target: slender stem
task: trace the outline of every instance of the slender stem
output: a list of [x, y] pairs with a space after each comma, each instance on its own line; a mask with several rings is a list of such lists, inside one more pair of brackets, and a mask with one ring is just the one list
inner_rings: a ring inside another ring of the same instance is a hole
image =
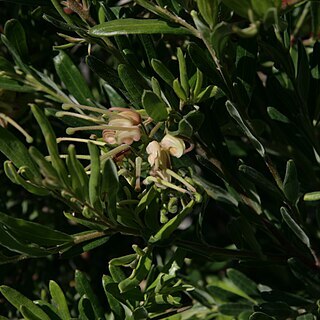
[[164, 14], [174, 22], [178, 24], [179, 24], [192, 32], [192, 34], [198, 38], [201, 38], [201, 33], [194, 27], [188, 23], [183, 19], [180, 17], [173, 14], [168, 10], [159, 6], [156, 6], [158, 10]]
[[100, 237], [105, 236], [105, 232], [100, 231], [96, 231], [91, 233], [75, 236], [74, 237], [74, 243], [77, 244], [90, 240], [92, 240]]
[[56, 117], [60, 118], [61, 117], [68, 116], [77, 118], [85, 120], [102, 124], [106, 122], [105, 121], [97, 118], [91, 117], [87, 115], [70, 112], [62, 111], [60, 111], [56, 113]]
[[90, 126], [74, 127], [70, 127], [66, 129], [67, 134], [73, 134], [77, 131], [97, 130], [106, 130], [104, 129], [112, 130], [129, 131], [133, 131], [137, 130], [138, 127], [136, 126], [121, 126], [103, 125], [99, 125], [97, 126]]
[[[126, 151], [130, 149], [130, 146], [126, 144], [123, 144], [109, 151], [101, 156], [100, 159], [101, 165], [103, 165], [103, 164], [108, 158], [112, 158], [116, 155], [122, 152]], [[91, 164], [89, 164], [85, 169], [86, 171], [90, 169], [91, 168]]]
[[152, 138], [161, 127], [163, 124], [163, 122], [158, 122], [151, 130], [149, 134], [149, 138]]
[[201, 38], [203, 42], [208, 50], [211, 56], [222, 79], [225, 84], [228, 91], [229, 91], [230, 99], [233, 100], [234, 100], [235, 94], [233, 91], [233, 86], [230, 82], [228, 78], [224, 73], [221, 65], [219, 59], [218, 59], [214, 50], [211, 45], [208, 41], [203, 34], [201, 34]]
[[141, 157], [137, 157], [135, 160], [136, 175], [135, 190], [139, 192], [141, 189], [141, 182], [140, 184], [141, 178], [141, 171], [142, 159]]
[[176, 173], [170, 169], [166, 169], [166, 173], [173, 177], [174, 178], [179, 181], [187, 187], [189, 191], [194, 192], [192, 193], [196, 193], [197, 192], [195, 188], [189, 183], [184, 179], [181, 177]]
[[[76, 155], [77, 160], [78, 159], [87, 160], [91, 160], [91, 157], [88, 155]], [[62, 159], [66, 159], [69, 155], [65, 154], [61, 154], [58, 156]], [[46, 160], [51, 161], [51, 156], [45, 156], [45, 158]]]
[[79, 109], [86, 110], [98, 113], [105, 114], [111, 114], [111, 112], [107, 109], [100, 108], [88, 106], [76, 104], [66, 103], [65, 102], [62, 106], [63, 111], [64, 110], [75, 109]]
[[189, 191], [180, 187], [177, 186], [169, 182], [162, 179], [150, 176], [143, 181], [147, 184], [150, 182], [152, 182], [157, 183], [169, 188], [173, 189], [177, 191], [185, 194], [189, 194]]
[[65, 141], [78, 142], [83, 143], [87, 143], [89, 142], [97, 145], [104, 146], [106, 145], [106, 143], [101, 141], [92, 140], [88, 139], [77, 138], [65, 137], [60, 137], [56, 139], [57, 143], [59, 143]]
[[0, 113], [0, 118], [4, 120], [4, 121], [9, 123], [25, 136], [26, 140], [28, 143], [32, 143], [33, 142], [33, 138], [16, 122], [11, 118], [2, 113]]
[[267, 166], [277, 185], [280, 190], [283, 191], [283, 183], [280, 175], [275, 165], [272, 161], [268, 156], [265, 156], [264, 159]]

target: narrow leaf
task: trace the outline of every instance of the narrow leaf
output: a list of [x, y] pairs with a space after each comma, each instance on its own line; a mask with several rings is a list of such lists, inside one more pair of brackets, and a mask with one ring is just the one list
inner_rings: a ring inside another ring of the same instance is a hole
[[15, 19], [11, 19], [6, 22], [4, 30], [4, 33], [10, 42], [15, 48], [20, 57], [24, 60], [28, 57], [28, 50], [26, 36], [25, 32], [23, 27], [19, 21]]
[[265, 157], [265, 150], [263, 146], [259, 141], [253, 134], [247, 124], [245, 123], [240, 114], [234, 105], [229, 101], [227, 101], [226, 104], [227, 109], [232, 118], [237, 122], [240, 127], [250, 140], [252, 144], [258, 152], [262, 157]]
[[40, 126], [42, 132], [50, 155], [52, 164], [55, 169], [59, 175], [60, 178], [63, 182], [65, 186], [69, 186], [69, 181], [67, 172], [64, 164], [60, 157], [56, 141], [56, 137], [52, 127], [50, 123], [40, 108], [35, 105], [31, 105], [31, 109], [37, 121]]
[[8, 39], [4, 34], [1, 34], [1, 41], [8, 49], [14, 60], [16, 64], [21, 70], [27, 74], [32, 73], [31, 70], [28, 65], [24, 63], [19, 54], [16, 48]]
[[69, 259], [73, 257], [78, 256], [86, 252], [88, 252], [96, 248], [105, 244], [111, 238], [106, 236], [94, 240], [92, 241], [86, 241], [86, 242], [75, 245], [72, 246], [72, 247], [65, 250], [61, 253], [61, 258], [68, 259]]
[[316, 318], [313, 314], [309, 313], [305, 314], [304, 314], [297, 317], [296, 320], [315, 320]]
[[142, 97], [142, 104], [146, 111], [149, 116], [154, 120], [158, 122], [167, 120], [168, 115], [167, 106], [165, 102], [161, 99], [154, 93], [152, 91], [146, 90], [145, 90]]
[[131, 263], [135, 260], [137, 259], [137, 254], [131, 254], [120, 257], [114, 258], [113, 259], [109, 261], [109, 265], [120, 266], [122, 266], [127, 265]]
[[301, 241], [302, 242], [309, 248], [310, 248], [310, 241], [308, 237], [304, 231], [290, 215], [288, 211], [285, 207], [281, 207], [280, 210], [282, 217], [286, 223], [289, 227]]
[[141, 76], [131, 66], [123, 64], [118, 65], [118, 74], [131, 99], [130, 99], [134, 104], [136, 108], [140, 108], [142, 93], [143, 95], [143, 90], [147, 88], [143, 80], [141, 80]]
[[26, 148], [22, 142], [6, 129], [0, 126], [0, 150], [6, 157], [12, 161], [14, 165], [18, 168], [25, 166], [29, 168], [28, 172], [33, 173], [29, 176], [27, 176], [30, 180], [41, 179], [41, 176], [34, 162], [30, 156]]
[[68, 55], [64, 52], [60, 51], [58, 55], [54, 58], [54, 62], [57, 73], [62, 81], [65, 85], [69, 92], [76, 98], [79, 103], [84, 105], [91, 104], [90, 100], [95, 100], [84, 78], [78, 69], [74, 64]]
[[180, 78], [181, 85], [184, 91], [188, 96], [189, 94], [189, 85], [188, 81], [189, 81], [187, 73], [186, 61], [183, 53], [180, 47], [177, 50], [177, 56], [179, 64], [179, 68]]
[[138, 286], [146, 277], [151, 268], [152, 264], [152, 250], [148, 248], [148, 251], [139, 259], [138, 263], [131, 276], [130, 277], [123, 280], [119, 283], [119, 288], [121, 293], [126, 292]]
[[30, 310], [34, 315], [40, 319], [45, 320], [50, 320], [50, 319], [47, 315], [40, 307], [36, 306], [33, 302], [17, 291], [16, 290], [4, 285], [3, 284], [0, 288], [1, 293], [2, 293], [7, 300], [15, 307], [19, 310], [20, 310], [21, 306], [24, 306]]
[[115, 284], [111, 276], [103, 275], [102, 279], [102, 283], [110, 308], [112, 311], [115, 318], [115, 320], [123, 320], [125, 317], [125, 313], [123, 308], [121, 304], [108, 289], [110, 288], [109, 284]]
[[276, 109], [277, 108], [272, 107], [268, 107], [267, 110], [269, 117], [273, 120], [275, 120], [284, 123], [290, 123], [290, 120], [283, 114]]
[[297, 172], [295, 164], [293, 160], [289, 160], [287, 163], [285, 177], [283, 185], [284, 192], [286, 197], [291, 203], [295, 204], [298, 199], [299, 195], [299, 183], [297, 175]]
[[78, 270], [76, 270], [75, 274], [76, 288], [78, 292], [81, 296], [86, 295], [92, 305], [94, 311], [95, 317], [103, 319], [104, 317], [104, 313], [103, 309], [100, 304], [98, 299], [93, 290], [90, 284], [90, 282], [86, 275], [82, 272]]
[[238, 202], [237, 199], [232, 196], [228, 191], [217, 185], [215, 185], [208, 181], [198, 176], [194, 175], [192, 178], [196, 184], [200, 186], [204, 189], [208, 196], [217, 201], [219, 201], [227, 203], [233, 206], [238, 206]]
[[98, 76], [104, 80], [110, 85], [116, 88], [124, 88], [122, 83], [118, 75], [117, 71], [108, 66], [107, 64], [102, 61], [91, 55], [86, 57], [86, 62], [92, 71], [96, 73]]
[[190, 34], [191, 32], [187, 29], [161, 20], [151, 19], [136, 19], [129, 18], [125, 19], [121, 19], [109, 21], [98, 25], [93, 27], [88, 31], [90, 35], [95, 36], [101, 37], [106, 36], [112, 36], [132, 34]]
[[79, 320], [86, 320], [97, 319], [97, 318], [94, 311], [93, 306], [90, 301], [87, 297], [86, 295], [83, 295], [79, 301], [78, 305], [79, 313]]
[[41, 320], [41, 318], [40, 318], [34, 314], [31, 310], [24, 306], [21, 306], [19, 310], [23, 316], [24, 319], [29, 320]]
[[25, 240], [30, 241], [39, 245], [55, 246], [70, 242], [73, 242], [73, 238], [65, 233], [55, 230], [41, 224], [36, 223], [27, 221], [22, 219], [15, 218], [6, 214], [0, 213], [0, 222], [4, 224], [8, 228], [18, 236]]
[[37, 247], [33, 245], [29, 245], [22, 242], [18, 240], [9, 232], [7, 230], [6, 226], [1, 223], [0, 226], [0, 242], [2, 246], [14, 252], [15, 252], [27, 255], [31, 257], [43, 257], [49, 255], [50, 255], [50, 251], [43, 248]]
[[60, 316], [63, 320], [67, 320], [71, 319], [65, 296], [63, 292], [59, 286], [55, 281], [51, 280], [49, 284], [49, 288], [50, 292], [53, 302], [57, 308]]
[[308, 56], [305, 48], [301, 41], [298, 41], [298, 70], [297, 79], [298, 89], [303, 101], [307, 101], [309, 94], [309, 88], [311, 75], [310, 70], [308, 58]]
[[180, 100], [184, 101], [185, 103], [188, 99], [187, 95], [186, 93], [182, 87], [178, 79], [175, 79], [173, 82], [173, 87], [174, 91]]
[[26, 189], [29, 192], [37, 195], [44, 196], [49, 194], [49, 190], [46, 189], [36, 185], [31, 182], [26, 180], [18, 174], [18, 173], [13, 165], [10, 161], [5, 161], [4, 165], [4, 169], [6, 174], [12, 182], [20, 185]]
[[101, 177], [100, 170], [100, 155], [99, 148], [95, 145], [91, 143], [88, 143], [91, 161], [91, 171], [89, 181], [89, 196], [90, 202], [93, 208], [100, 212], [102, 210], [102, 206], [100, 198]]
[[211, 29], [216, 25], [218, 18], [218, 14], [219, 10], [218, 5], [219, 7], [219, 1], [217, 0], [213, 0], [209, 1], [205, 0], [197, 0], [197, 5], [199, 9], [199, 11], [203, 18], [210, 27]]
[[[35, 91], [35, 88], [32, 87], [12, 79], [6, 76], [0, 76], [0, 89], [3, 89], [11, 91], [20, 92], [31, 92]], [[1, 65], [0, 67], [1, 69]]]
[[112, 159], [107, 159], [103, 167], [102, 180], [102, 185], [101, 189], [102, 195], [106, 195], [108, 203], [108, 214], [113, 221], [116, 221], [116, 207], [117, 195], [119, 188], [119, 179], [116, 166]]
[[316, 191], [314, 192], [306, 193], [304, 196], [304, 201], [316, 201], [320, 200], [320, 191]]
[[228, 269], [227, 272], [228, 277], [234, 284], [237, 287], [242, 291], [249, 296], [255, 296], [259, 295], [259, 290], [258, 292], [257, 284], [242, 273], [234, 269]]
[[88, 176], [85, 171], [84, 168], [80, 162], [76, 157], [76, 154], [74, 145], [69, 145], [68, 150], [68, 156], [66, 161], [71, 180], [72, 188], [77, 196], [81, 199], [84, 199], [89, 202], [89, 181]]
[[171, 72], [165, 65], [162, 61], [156, 59], [152, 59], [151, 62], [151, 64], [156, 73], [170, 86], [172, 86], [175, 79], [174, 75]]
[[61, 320], [60, 315], [59, 317], [58, 312], [56, 308], [51, 304], [43, 300], [35, 300], [33, 301], [35, 305], [40, 306], [43, 311], [47, 313], [51, 320]]

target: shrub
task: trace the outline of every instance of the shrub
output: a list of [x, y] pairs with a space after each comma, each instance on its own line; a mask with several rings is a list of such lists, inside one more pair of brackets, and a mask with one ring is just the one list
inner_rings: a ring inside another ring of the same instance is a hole
[[[39, 259], [49, 266], [53, 255], [68, 259], [99, 247], [103, 248], [92, 262], [91, 278], [102, 277], [102, 286], [97, 288], [83, 271], [75, 270], [74, 288], [64, 290], [52, 279], [47, 290], [35, 302], [29, 299], [33, 292], [22, 293], [5, 284], [0, 289], [5, 299], [17, 309], [16, 315], [25, 319], [255, 319], [314, 319], [318, 318], [320, 286], [318, 249], [319, 233], [319, 121], [320, 115], [319, 100], [319, 3], [310, 1], [250, 0], [146, 1], [44, 0], [8, 0], [2, 13], [7, 20], [1, 36], [0, 77], [0, 150], [4, 155], [3, 202], [0, 224], [1, 263], [19, 263], [26, 259]], [[36, 214], [32, 216], [9, 210], [12, 200], [22, 206], [26, 202]], [[109, 262], [105, 275], [94, 269], [97, 260]], [[56, 212], [56, 218], [47, 217], [39, 207]], [[14, 317], [15, 313], [6, 308], [6, 316]], [[121, 242], [130, 249], [121, 250]], [[41, 274], [41, 264], [34, 267]], [[17, 199], [18, 191], [23, 199]]]

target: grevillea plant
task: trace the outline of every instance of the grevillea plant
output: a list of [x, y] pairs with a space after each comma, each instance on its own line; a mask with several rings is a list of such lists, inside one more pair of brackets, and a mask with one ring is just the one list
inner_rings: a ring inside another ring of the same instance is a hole
[[[320, 156], [319, 131], [320, 107], [320, 46], [317, 40], [320, 30], [320, 6], [318, 1], [244, 0], [140, 0], [130, 1], [65, 0], [8, 0], [3, 3], [5, 23], [1, 34], [0, 79], [0, 150], [6, 159], [3, 166], [6, 179], [2, 188], [11, 188], [10, 182], [34, 195], [33, 202], [49, 199], [52, 207], [61, 202], [59, 220], [73, 226], [74, 233], [58, 228], [40, 217], [32, 221], [21, 214], [0, 213], [0, 264], [19, 263], [27, 259], [38, 259], [55, 255], [68, 258], [102, 246], [112, 253], [99, 290], [92, 286], [85, 272], [77, 270], [75, 274], [75, 292], [65, 295], [56, 280], [49, 283], [49, 291], [33, 302], [19, 291], [19, 284], [1, 285], [0, 292], [17, 310], [2, 315], [27, 319], [169, 319], [173, 320], [202, 319], [315, 319], [319, 318], [320, 278], [319, 244]], [[131, 253], [121, 256], [109, 244], [115, 236], [131, 243]], [[3, 202], [20, 201], [3, 192]]]

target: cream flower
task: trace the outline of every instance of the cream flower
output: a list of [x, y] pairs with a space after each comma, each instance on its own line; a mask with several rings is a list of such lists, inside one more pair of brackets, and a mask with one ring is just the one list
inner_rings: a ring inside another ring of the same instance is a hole
[[138, 126], [134, 130], [126, 131], [117, 131], [116, 138], [117, 136], [117, 144], [125, 144], [130, 145], [135, 141], [139, 141], [141, 137], [141, 132]]
[[153, 166], [156, 164], [156, 160], [160, 158], [161, 148], [160, 149], [160, 145], [157, 141], [153, 141], [149, 143], [146, 149], [146, 153], [147, 152], [149, 156], [148, 157], [148, 161], [151, 166]]
[[168, 150], [171, 155], [177, 157], [175, 158], [180, 158], [184, 153], [186, 148], [185, 145], [184, 141], [181, 139], [173, 136], [167, 133], [160, 143], [161, 147], [166, 150]]
[[123, 117], [130, 120], [131, 121], [133, 125], [137, 125], [141, 123], [141, 117], [139, 113], [133, 110], [127, 108], [119, 107], [113, 107], [108, 110], [110, 111], [119, 111], [119, 113], [116, 113], [114, 117]]
[[171, 180], [171, 178], [165, 171], [168, 167], [169, 169], [171, 165], [170, 161], [170, 157], [168, 151], [163, 149], [157, 141], [153, 141], [148, 144], [146, 151], [148, 154], [148, 161], [151, 167], [151, 169], [150, 174], [153, 176], [157, 176], [164, 180], [169, 181]]
[[110, 108], [111, 111], [121, 111], [114, 114], [110, 117], [108, 124], [109, 128], [104, 130], [102, 134], [103, 138], [107, 143], [112, 144], [117, 144], [119, 145], [124, 143], [130, 145], [135, 141], [139, 141], [141, 138], [141, 131], [139, 127], [141, 120], [140, 114], [135, 111], [129, 109], [123, 108]]

